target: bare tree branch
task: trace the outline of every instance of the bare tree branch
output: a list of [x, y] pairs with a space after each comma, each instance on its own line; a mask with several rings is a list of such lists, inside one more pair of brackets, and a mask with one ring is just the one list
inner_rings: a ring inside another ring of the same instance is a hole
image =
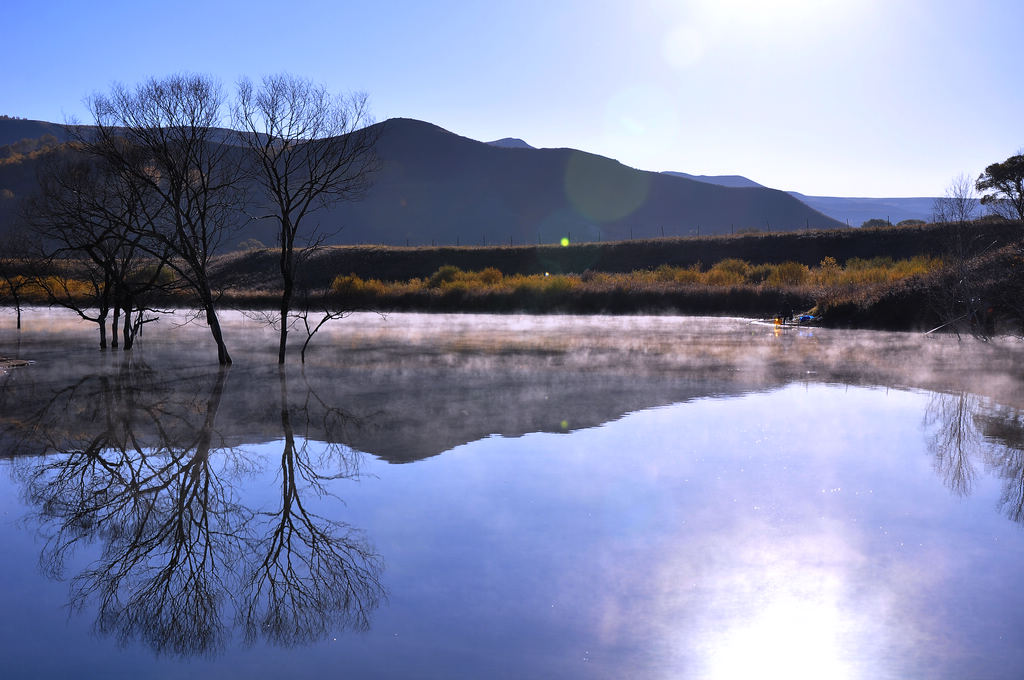
[[117, 84], [108, 95], [94, 95], [86, 101], [94, 122], [91, 128], [69, 128], [87, 155], [103, 160], [125, 187], [135, 190], [141, 200], [135, 204], [140, 213], [132, 223], [142, 237], [138, 245], [155, 257], [168, 257], [167, 262], [198, 297], [218, 349], [218, 360], [222, 365], [231, 363], [216, 311], [216, 299], [209, 277], [211, 259], [239, 223], [244, 195], [240, 181], [240, 153], [231, 143], [234, 134], [220, 128], [226, 103], [218, 85], [207, 76], [178, 75], [150, 80], [132, 89]]
[[232, 118], [253, 157], [249, 174], [261, 188], [263, 197], [278, 223], [279, 267], [282, 279], [279, 331], [279, 363], [284, 364], [297, 272], [305, 256], [321, 242], [315, 227], [307, 228], [307, 218], [317, 211], [340, 201], [359, 200], [368, 189], [371, 176], [378, 164], [374, 149], [379, 131], [372, 127], [365, 94], [333, 95], [322, 86], [290, 74], [266, 76], [258, 88], [247, 80], [240, 81]]

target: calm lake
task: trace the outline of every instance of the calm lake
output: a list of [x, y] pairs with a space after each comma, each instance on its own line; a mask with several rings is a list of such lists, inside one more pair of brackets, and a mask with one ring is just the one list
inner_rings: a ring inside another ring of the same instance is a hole
[[321, 331], [301, 366], [297, 359], [278, 371], [274, 332], [242, 316], [227, 316], [225, 334], [236, 365], [220, 371], [207, 329], [182, 317], [148, 324], [133, 353], [99, 352], [95, 328], [59, 311], [29, 310], [19, 334], [12, 315], [0, 312], [0, 356], [35, 362], [0, 372], [0, 675], [6, 678], [787, 678], [1019, 678], [1024, 664], [1024, 345], [1011, 338], [987, 343], [941, 336], [772, 327], [739, 318], [356, 314]]

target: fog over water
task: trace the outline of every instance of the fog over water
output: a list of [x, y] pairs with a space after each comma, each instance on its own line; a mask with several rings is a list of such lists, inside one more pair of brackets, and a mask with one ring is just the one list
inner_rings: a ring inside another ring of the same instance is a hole
[[0, 558], [0, 607], [25, 614], [3, 621], [3, 651], [17, 677], [120, 676], [273, 677], [345, 672], [353, 677], [1012, 678], [1024, 662], [1024, 591], [1016, 582], [1024, 551], [1024, 345], [1009, 337], [989, 343], [949, 336], [787, 328], [728, 318], [358, 314], [329, 326], [315, 338], [304, 366], [295, 359], [279, 372], [273, 332], [240, 315], [228, 315], [225, 333], [236, 365], [221, 371], [204, 328], [165, 318], [149, 326], [131, 354], [98, 351], [94, 329], [59, 311], [29, 310], [21, 334], [0, 314], [0, 356], [34, 363], [0, 369], [0, 533], [7, 549]]

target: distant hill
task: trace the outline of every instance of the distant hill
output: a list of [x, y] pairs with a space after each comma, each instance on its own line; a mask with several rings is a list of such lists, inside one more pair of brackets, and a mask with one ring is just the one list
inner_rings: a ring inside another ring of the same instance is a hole
[[[932, 219], [935, 197], [886, 198], [810, 196], [794, 191], [787, 192], [813, 209], [856, 228], [866, 221], [875, 218], [888, 219], [894, 224], [907, 219], [918, 219], [930, 222]], [[692, 175], [680, 172], [666, 171], [664, 174], [688, 178], [698, 181], [729, 187], [761, 187], [765, 186], [743, 176], [737, 175]]]
[[733, 190], [630, 168], [611, 159], [570, 149], [512, 149], [497, 147], [456, 135], [428, 123], [406, 119], [393, 119], [384, 123], [378, 149], [384, 165], [366, 201], [341, 207], [348, 242], [373, 241], [373, 225], [390, 225], [393, 244], [457, 243], [478, 244], [555, 242], [563, 237], [593, 241], [661, 236], [695, 233], [724, 233], [745, 227], [785, 229], [838, 224], [782, 192], [765, 189]]
[[918, 219], [931, 222], [936, 197], [877, 198], [807, 196], [790, 190], [789, 194], [804, 202], [809, 206], [841, 221], [847, 222], [852, 226], [859, 226], [867, 220], [875, 218], [887, 219], [894, 224], [907, 219]]
[[53, 135], [60, 141], [67, 141], [68, 137], [62, 125], [40, 121], [0, 116], [0, 146], [12, 144], [24, 139], [38, 139], [48, 134]]
[[[722, 233], [746, 229], [783, 230], [839, 227], [841, 223], [811, 208], [784, 192], [761, 187], [729, 188], [677, 176], [634, 169], [608, 158], [570, 149], [509, 148], [471, 140], [425, 122], [408, 119], [392, 119], [378, 124], [380, 135], [377, 151], [382, 165], [366, 198], [362, 202], [341, 204], [316, 216], [332, 244], [443, 245], [552, 243], [566, 237], [574, 242]], [[12, 228], [17, 200], [30, 190], [34, 182], [36, 161], [0, 164], [0, 195], [14, 194], [0, 201], [0, 228]], [[269, 245], [275, 242], [273, 222], [262, 219], [236, 236], [236, 243], [253, 237]], [[0, 119], [0, 137], [25, 134], [27, 121]], [[18, 133], [4, 132], [11, 123], [18, 123]], [[50, 124], [36, 123], [44, 135]]]
[[735, 188], [767, 188], [762, 185], [745, 177], [738, 175], [719, 175], [715, 176], [703, 175], [693, 175], [681, 172], [665, 171], [663, 174], [691, 179], [696, 181], [723, 186]]
[[521, 148], [532, 149], [536, 148], [521, 139], [508, 137], [497, 140], [486, 142], [490, 145], [505, 148]]

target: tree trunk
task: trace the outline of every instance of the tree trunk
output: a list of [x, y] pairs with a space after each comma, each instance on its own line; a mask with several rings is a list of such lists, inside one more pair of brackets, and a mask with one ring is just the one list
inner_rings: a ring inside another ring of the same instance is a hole
[[98, 322], [100, 337], [100, 349], [104, 351], [107, 347], [106, 326], [106, 319], [105, 315], [99, 317]]
[[232, 361], [227, 349], [217, 315], [211, 299], [211, 301], [205, 305], [206, 319], [214, 339], [217, 345], [219, 364], [223, 366], [231, 365]]
[[111, 332], [112, 332], [111, 341], [111, 348], [116, 350], [119, 346], [119, 338], [118, 338], [120, 314], [120, 303], [115, 303], [113, 310], [113, 316]]
[[294, 285], [294, 232], [288, 219], [282, 220], [280, 268], [282, 276], [283, 288], [281, 303], [281, 321], [279, 351], [279, 364], [283, 366], [285, 362], [288, 327], [288, 320]]
[[290, 305], [292, 294], [292, 286], [290, 281], [286, 279], [281, 302], [281, 322], [279, 348], [279, 364], [283, 365], [285, 361]]
[[131, 331], [132, 311], [132, 304], [130, 303], [125, 304], [123, 323], [123, 350], [128, 351], [132, 349], [133, 343], [133, 336]]
[[199, 295], [206, 317], [206, 321], [217, 346], [219, 364], [223, 366], [231, 365], [232, 361], [227, 349], [220, 324], [216, 313], [213, 295], [204, 271], [198, 265], [191, 267], [197, 278], [195, 285], [196, 291]]

